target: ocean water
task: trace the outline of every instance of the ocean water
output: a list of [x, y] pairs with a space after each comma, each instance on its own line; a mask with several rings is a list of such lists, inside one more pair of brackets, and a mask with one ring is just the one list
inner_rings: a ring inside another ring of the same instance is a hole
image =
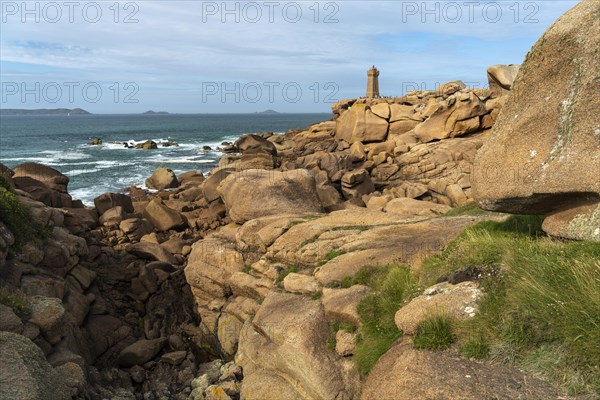
[[[207, 172], [215, 166], [222, 153], [215, 150], [224, 141], [233, 141], [243, 134], [269, 131], [280, 133], [292, 128], [304, 128], [313, 123], [329, 119], [331, 114], [197, 114], [170, 114], [166, 115], [93, 115], [71, 116], [0, 116], [0, 162], [10, 167], [29, 161], [40, 163], [53, 167], [70, 178], [69, 191], [73, 198], [83, 200], [85, 204], [91, 204], [94, 197], [108, 191], [121, 191], [126, 187], [134, 185], [145, 187], [144, 182], [159, 165], [170, 168], [177, 173], [193, 170]], [[179, 147], [163, 147], [159, 145], [157, 150], [128, 149], [121, 145], [109, 142], [142, 142], [149, 139], [156, 142], [171, 141], [178, 143]], [[87, 145], [94, 138], [101, 138], [104, 143], [99, 146]], [[206, 152], [201, 148], [206, 145], [211, 146], [214, 150]]]

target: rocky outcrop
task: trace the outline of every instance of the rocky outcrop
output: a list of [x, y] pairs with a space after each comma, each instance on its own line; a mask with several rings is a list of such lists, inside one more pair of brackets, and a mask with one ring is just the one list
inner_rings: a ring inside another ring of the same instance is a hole
[[600, 108], [600, 84], [598, 80], [600, 41], [600, 6], [596, 0], [584, 0], [558, 20], [533, 47], [520, 69], [513, 90], [494, 127], [490, 138], [477, 154], [474, 181], [474, 195], [482, 208], [520, 214], [545, 214], [551, 216], [544, 226], [548, 233], [568, 238], [600, 241], [600, 182], [597, 171], [600, 171], [600, 122], [594, 116]]
[[[481, 89], [466, 89], [464, 83], [456, 81], [444, 84], [434, 91], [426, 92], [410, 92], [404, 97], [385, 99], [370, 99], [346, 100], [334, 106], [334, 112], [340, 113], [336, 121], [335, 137], [351, 144], [359, 142], [363, 143], [394, 141], [396, 146], [417, 141], [423, 143], [468, 134], [489, 127], [490, 121], [484, 121], [495, 107], [496, 103], [493, 99], [493, 92]], [[497, 95], [505, 94], [501, 92]]]
[[118, 206], [122, 208], [124, 212], [129, 213], [133, 213], [134, 209], [132, 201], [130, 196], [124, 194], [118, 193], [105, 193], [95, 198], [94, 199], [94, 204], [97, 211], [100, 216], [110, 209]]
[[511, 89], [519, 70], [520, 65], [511, 64], [509, 65], [496, 65], [489, 67], [487, 71], [489, 87], [493, 94], [497, 96], [501, 96], [507, 94]]
[[277, 151], [275, 145], [271, 142], [257, 135], [245, 135], [236, 141], [234, 145], [243, 154], [265, 154], [273, 156], [277, 156]]
[[242, 387], [242, 396], [247, 399], [259, 399], [272, 398], [273, 393], [286, 393], [286, 398], [299, 399], [317, 398], [322, 399], [354, 399], [358, 393], [358, 377], [356, 371], [348, 371], [341, 368], [342, 359], [327, 351], [325, 347], [329, 333], [328, 325], [323, 308], [319, 302], [297, 295], [271, 292], [266, 298], [251, 323], [247, 323], [241, 336], [236, 361], [243, 368], [245, 377]]
[[478, 309], [478, 301], [483, 297], [483, 293], [477, 282], [466, 281], [455, 285], [445, 282], [435, 285], [425, 290], [423, 294], [414, 298], [407, 304], [398, 310], [395, 316], [395, 323], [399, 330], [408, 335], [414, 335], [420, 322], [421, 322], [427, 317], [434, 315], [444, 315], [459, 320], [463, 320], [475, 316]]
[[47, 361], [42, 350], [29, 339], [18, 334], [6, 332], [0, 332], [0, 354], [2, 354], [2, 368], [0, 368], [0, 397], [4, 399], [45, 400], [70, 400], [71, 396], [69, 389], [64, 383], [64, 376], [50, 365]]
[[48, 206], [55, 207], [72, 207], [73, 204], [71, 196], [67, 193], [67, 189], [69, 178], [58, 171], [54, 169], [41, 164], [29, 162], [18, 165], [12, 169], [13, 173], [12, 179], [15, 187], [28, 193], [32, 199], [39, 201]]
[[451, 400], [455, 399], [476, 400], [485, 398], [522, 399], [534, 398], [539, 399], [561, 398], [560, 392], [546, 382], [527, 376], [519, 370], [502, 365], [481, 363], [468, 360], [446, 352], [435, 352], [416, 350], [408, 339], [403, 339], [381, 357], [364, 384], [360, 399], [369, 400], [392, 399], [428, 399]]
[[170, 188], [175, 188], [179, 186], [179, 182], [177, 177], [173, 171], [169, 169], [163, 167], [159, 167], [153, 172], [152, 176], [145, 181], [147, 187], [158, 190], [162, 190]]
[[300, 213], [321, 212], [323, 209], [316, 192], [314, 177], [306, 170], [298, 169], [283, 172], [251, 169], [231, 174], [220, 184], [218, 190], [228, 210], [230, 218], [234, 221], [240, 223], [263, 216], [285, 213]]

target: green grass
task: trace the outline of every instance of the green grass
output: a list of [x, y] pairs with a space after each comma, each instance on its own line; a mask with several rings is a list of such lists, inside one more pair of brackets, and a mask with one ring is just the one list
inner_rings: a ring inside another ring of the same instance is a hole
[[251, 268], [251, 266], [247, 264], [243, 266], [242, 272], [243, 272], [247, 274], [250, 274]]
[[331, 231], [337, 231], [350, 230], [354, 230], [365, 231], [370, 229], [371, 227], [372, 226], [360, 225], [353, 225], [349, 226], [337, 226], [332, 228]]
[[452, 216], [473, 215], [481, 215], [489, 212], [478, 207], [476, 203], [471, 203], [466, 205], [459, 207], [454, 208], [442, 215], [447, 216]]
[[453, 331], [453, 321], [448, 316], [442, 315], [433, 315], [423, 320], [418, 327], [414, 339], [414, 344], [416, 348], [430, 350], [444, 350], [449, 348], [456, 339], [456, 336]]
[[30, 307], [29, 303], [25, 294], [19, 290], [15, 289], [11, 289], [6, 287], [0, 287], [0, 303], [12, 309], [14, 313], [20, 317], [26, 317], [30, 312]]
[[484, 271], [481, 283], [486, 294], [481, 300], [478, 315], [457, 325], [456, 332], [462, 353], [467, 357], [480, 358], [488, 357], [500, 361], [514, 364], [529, 371], [543, 375], [568, 389], [571, 394], [600, 394], [600, 263], [600, 243], [584, 242], [567, 242], [550, 239], [541, 233], [541, 217], [513, 216], [503, 222], [485, 221], [467, 229], [440, 254], [425, 260], [419, 278], [422, 286], [429, 286], [439, 277], [471, 265]]
[[5, 175], [0, 174], [0, 187], [6, 189], [7, 191], [11, 191], [12, 190], [12, 186], [4, 176]]
[[316, 235], [302, 242], [300, 246], [301, 248], [309, 244], [313, 243], [317, 241], [319, 237], [319, 235]]
[[276, 285], [280, 285], [288, 274], [292, 273], [296, 273], [300, 270], [298, 266], [292, 265], [294, 266], [289, 266], [279, 271], [278, 276], [276, 280]]
[[486, 339], [483, 335], [477, 335], [470, 338], [465, 342], [461, 346], [460, 350], [462, 355], [468, 358], [472, 358], [480, 360], [488, 358], [490, 353], [490, 348], [489, 344]]
[[357, 308], [361, 321], [361, 325], [358, 330], [357, 346], [354, 355], [354, 360], [362, 377], [366, 376], [380, 358], [402, 334], [396, 326], [394, 320], [395, 313], [403, 304], [417, 293], [417, 285], [408, 267], [403, 265], [391, 264], [383, 267], [375, 267], [369, 266], [364, 268], [353, 278], [352, 282], [369, 285], [372, 289], [372, 293], [361, 301]]
[[470, 266], [478, 266], [483, 272], [492, 273], [500, 266], [505, 250], [527, 242], [543, 234], [540, 227], [544, 217], [534, 216], [511, 216], [505, 222], [485, 221], [481, 222], [465, 230], [444, 249], [441, 254], [429, 257], [424, 260], [420, 273], [420, 281], [424, 287], [434, 285], [440, 276], [446, 275]]
[[11, 253], [18, 252], [26, 242], [39, 236], [40, 229], [32, 224], [28, 208], [17, 199], [16, 195], [4, 187], [0, 187], [0, 219], [14, 235], [15, 242]]
[[327, 254], [323, 260], [316, 264], [316, 268], [317, 267], [321, 266], [330, 261], [336, 258], [345, 253], [344, 251], [339, 250], [335, 249], [337, 250], [332, 250]]
[[331, 351], [335, 351], [336, 345], [336, 335], [339, 330], [341, 330], [352, 333], [356, 332], [357, 328], [355, 325], [347, 322], [337, 320], [330, 323], [330, 334], [327, 343], [327, 348]]

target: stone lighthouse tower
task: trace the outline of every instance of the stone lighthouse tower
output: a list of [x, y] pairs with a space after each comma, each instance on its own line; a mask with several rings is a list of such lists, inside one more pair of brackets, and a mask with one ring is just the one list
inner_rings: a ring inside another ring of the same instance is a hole
[[368, 79], [366, 97], [369, 98], [376, 98], [380, 96], [379, 91], [379, 87], [378, 80], [379, 72], [373, 65], [372, 68], [367, 71]]

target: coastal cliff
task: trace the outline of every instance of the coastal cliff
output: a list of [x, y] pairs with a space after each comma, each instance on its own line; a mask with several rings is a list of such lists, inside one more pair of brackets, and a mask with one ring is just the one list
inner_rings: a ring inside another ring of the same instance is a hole
[[[28, 162], [9, 169], [0, 163], [0, 384], [0, 397], [39, 399], [396, 399], [567, 398], [571, 395], [590, 399], [600, 392], [598, 379], [598, 263], [600, 246], [593, 230], [555, 229], [552, 217], [580, 210], [580, 191], [596, 200], [595, 189], [573, 171], [556, 183], [562, 187], [540, 198], [535, 191], [520, 193], [517, 180], [482, 183], [482, 176], [504, 176], [511, 160], [496, 160], [508, 131], [514, 132], [522, 122], [508, 114], [520, 110], [518, 92], [541, 80], [530, 61], [557, 55], [541, 40], [517, 75], [518, 65], [489, 67], [490, 89], [469, 89], [460, 81], [449, 82], [432, 91], [414, 91], [400, 97], [347, 99], [332, 106], [333, 119], [282, 134], [263, 133], [243, 136], [226, 148], [218, 166], [206, 176], [197, 170], [178, 175], [160, 166], [145, 183], [150, 190], [131, 188], [125, 193], [106, 193], [95, 198], [93, 207], [86, 207], [68, 193], [69, 178], [50, 167]], [[550, 32], [580, 30], [572, 21], [599, 13], [593, 1], [584, 1], [553, 26]], [[591, 116], [569, 120], [573, 144], [598, 122]], [[597, 51], [579, 51], [583, 64], [598, 66]], [[595, 204], [579, 213], [587, 226], [595, 222]], [[593, 163], [600, 156], [600, 146], [586, 142]], [[501, 214], [497, 210], [543, 217]], [[596, 18], [587, 32], [598, 32]], [[599, 106], [597, 94], [586, 101]], [[523, 141], [538, 139], [529, 131]], [[548, 40], [561, 42], [554, 32]], [[531, 204], [544, 206], [532, 213]], [[583, 240], [565, 243], [563, 237]]]

